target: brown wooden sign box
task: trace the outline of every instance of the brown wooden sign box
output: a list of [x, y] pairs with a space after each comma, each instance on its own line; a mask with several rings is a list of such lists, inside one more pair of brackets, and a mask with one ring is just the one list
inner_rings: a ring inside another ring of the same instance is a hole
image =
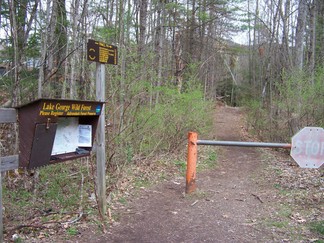
[[[92, 148], [99, 118], [104, 106], [104, 102], [57, 99], [39, 99], [30, 103], [17, 107], [18, 112], [19, 134], [19, 166], [24, 167], [29, 169], [74, 159], [90, 155]], [[87, 142], [85, 143], [82, 142], [81, 132], [87, 136], [82, 138]]]

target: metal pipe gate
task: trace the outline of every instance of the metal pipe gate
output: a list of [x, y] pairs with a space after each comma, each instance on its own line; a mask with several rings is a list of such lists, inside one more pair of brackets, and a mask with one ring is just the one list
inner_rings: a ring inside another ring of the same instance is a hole
[[291, 149], [292, 145], [288, 143], [274, 143], [252, 142], [229, 141], [198, 140], [198, 134], [194, 132], [188, 132], [188, 154], [187, 161], [186, 184], [186, 193], [190, 193], [196, 191], [196, 168], [198, 153], [198, 145], [221, 146], [230, 146], [249, 147], [253, 147], [274, 148], [278, 148]]

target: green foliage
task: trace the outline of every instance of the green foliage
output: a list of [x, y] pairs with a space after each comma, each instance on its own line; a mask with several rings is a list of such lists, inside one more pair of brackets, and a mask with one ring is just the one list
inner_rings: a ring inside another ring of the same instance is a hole
[[184, 13], [186, 9], [184, 5], [180, 3], [174, 2], [169, 2], [165, 4], [165, 6], [166, 10], [171, 11], [175, 11], [179, 12]]
[[287, 205], [283, 204], [285, 205], [281, 205], [281, 207], [279, 211], [278, 212], [279, 215], [283, 217], [287, 218], [291, 217], [292, 213], [292, 209], [291, 206]]
[[311, 230], [318, 233], [322, 235], [324, 235], [324, 220], [320, 220], [322, 221], [315, 221], [310, 224], [310, 226]]
[[283, 228], [288, 226], [288, 222], [286, 221], [271, 221], [267, 223], [270, 225], [268, 226], [272, 226], [278, 228]]
[[203, 100], [201, 91], [190, 91], [180, 94], [176, 89], [168, 88], [160, 88], [160, 102], [154, 108], [144, 107], [139, 111], [135, 119], [136, 130], [140, 132], [136, 134], [137, 144], [134, 140], [134, 151], [141, 154], [148, 155], [155, 151], [168, 151], [177, 149], [180, 144], [183, 144], [189, 131], [196, 131], [202, 134], [211, 123], [210, 116], [208, 115], [210, 108], [209, 104], [204, 101]]
[[[144, 176], [140, 176], [136, 178], [134, 182], [135, 187], [138, 188], [146, 187], [150, 185], [152, 183]], [[126, 201], [125, 202], [126, 204]]]
[[187, 168], [187, 164], [186, 161], [180, 161], [178, 160], [174, 162], [175, 164], [179, 169], [181, 173], [185, 173]]
[[69, 227], [69, 229], [68, 227], [66, 231], [68, 235], [73, 236], [78, 234], [78, 230], [74, 227]]
[[292, 135], [296, 133], [300, 129], [306, 126], [313, 126], [324, 127], [324, 69], [318, 69], [313, 77], [306, 72], [299, 71], [283, 72], [280, 80], [276, 81], [272, 89], [271, 100], [265, 99], [256, 99], [251, 96], [249, 97], [243, 102], [248, 110], [248, 123], [258, 134], [269, 139], [280, 141], [288, 141]]
[[[18, 188], [17, 190], [13, 190], [9, 191], [6, 187], [3, 187], [3, 191], [4, 203], [5, 205], [7, 201], [10, 202], [14, 202], [13, 207], [12, 206], [13, 211], [17, 210], [21, 213], [20, 216], [20, 217], [24, 217], [28, 212], [26, 210], [32, 203], [31, 199], [33, 195], [32, 194], [32, 193], [24, 188]], [[8, 212], [8, 207], [6, 207], [7, 212], [6, 213]]]
[[314, 243], [324, 243], [324, 240], [318, 239], [319, 240], [315, 240]]
[[104, 27], [106, 28], [100, 27], [96, 27], [93, 33], [95, 37], [94, 38], [94, 39], [103, 41], [109, 43], [114, 41], [118, 33], [118, 30], [116, 28], [112, 27]]
[[119, 203], [120, 203], [124, 205], [127, 205], [127, 199], [125, 197], [121, 197], [118, 199]]
[[32, 210], [37, 209], [41, 211], [56, 211], [56, 210], [64, 212], [71, 211], [71, 212], [76, 211], [81, 207], [85, 209], [88, 202], [87, 200], [80, 200], [80, 198], [87, 198], [86, 191], [93, 191], [93, 182], [84, 178], [88, 172], [85, 164], [79, 164], [75, 166], [71, 164], [64, 163], [64, 164], [51, 165], [40, 169], [38, 179], [33, 181], [30, 178], [20, 179], [25, 181], [24, 186], [18, 184], [17, 188], [8, 190], [8, 187], [4, 187], [4, 202], [7, 206], [6, 209], [6, 213], [17, 219], [25, 215], [30, 214]]
[[25, 53], [27, 58], [39, 58], [40, 56], [40, 45], [41, 47], [40, 39], [41, 41], [40, 33], [36, 32], [37, 33], [32, 33], [29, 37], [28, 42], [26, 47], [26, 51]]
[[82, 170], [85, 170], [86, 168], [80, 166], [80, 172], [75, 174], [76, 178], [72, 178], [68, 175], [71, 174], [70, 168], [65, 165], [67, 164], [58, 164], [54, 166], [48, 166], [40, 169], [40, 182], [38, 185], [39, 196], [44, 199], [45, 207], [54, 203], [67, 210], [70, 209], [77, 208], [80, 203], [81, 192], [78, 188], [80, 187], [81, 182], [81, 176]]
[[198, 171], [202, 171], [214, 168], [218, 165], [218, 159], [217, 150], [212, 146], [207, 146], [205, 147], [201, 147], [200, 150], [200, 159], [198, 160], [197, 169]]
[[208, 160], [213, 162], [217, 160], [217, 155], [215, 151], [212, 151], [209, 155]]
[[260, 137], [262, 137], [269, 132], [269, 122], [267, 119], [267, 111], [263, 108], [262, 104], [259, 100], [253, 99], [248, 99], [244, 101], [241, 103], [245, 105], [243, 106], [246, 107], [247, 113], [247, 121], [248, 129], [253, 133], [254, 133]]
[[288, 119], [288, 125], [293, 126], [290, 121], [290, 119], [295, 117], [298, 123], [297, 126], [301, 128], [308, 125], [317, 126], [324, 126], [324, 98], [323, 94], [324, 90], [324, 82], [323, 80], [324, 70], [318, 70], [313, 79], [307, 72], [294, 72], [283, 75], [283, 80], [275, 84], [279, 92], [279, 97], [274, 102], [278, 109], [278, 110], [283, 117]]
[[200, 12], [196, 15], [198, 15], [199, 20], [203, 22], [207, 22], [211, 20], [209, 13], [205, 12]]

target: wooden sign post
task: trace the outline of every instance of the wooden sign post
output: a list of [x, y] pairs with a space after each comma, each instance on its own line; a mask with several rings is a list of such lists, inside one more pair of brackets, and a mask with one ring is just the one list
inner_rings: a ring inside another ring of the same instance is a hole
[[[2, 243], [3, 241], [3, 214], [2, 207], [3, 209], [2, 200], [2, 172], [9, 170], [17, 169], [18, 167], [18, 155], [7, 156], [2, 158], [0, 153], [0, 242]], [[0, 108], [0, 123], [15, 123], [17, 119], [16, 113], [16, 109], [7, 108], [9, 109]]]
[[[106, 165], [105, 166], [106, 158], [105, 133], [105, 105], [103, 105], [103, 109], [99, 119], [96, 137], [96, 152], [97, 174], [97, 185], [98, 199], [99, 207], [103, 216], [106, 212], [106, 184], [105, 175], [106, 175], [105, 171]], [[98, 63], [96, 63], [96, 99], [99, 101], [105, 101], [105, 65]]]
[[[105, 68], [104, 64], [110, 64], [117, 65], [118, 60], [117, 47], [112, 45], [105, 44], [105, 43], [89, 39], [87, 45], [87, 57], [88, 61], [96, 62], [96, 97], [97, 101], [105, 102]], [[106, 167], [106, 155], [105, 132], [105, 110], [103, 105], [103, 109], [99, 118], [99, 120], [96, 137], [97, 144], [96, 148], [97, 178], [97, 186], [99, 209], [103, 216], [106, 214], [106, 175], [105, 171]]]

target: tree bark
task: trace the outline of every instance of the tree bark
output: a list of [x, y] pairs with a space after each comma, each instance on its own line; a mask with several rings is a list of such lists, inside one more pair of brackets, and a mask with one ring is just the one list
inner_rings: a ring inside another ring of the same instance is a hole
[[140, 25], [139, 31], [140, 29], [139, 33], [138, 54], [140, 55], [143, 53], [144, 49], [146, 33], [147, 17], [147, 10], [148, 4], [147, 0], [141, 0], [139, 1], [140, 7], [139, 5], [140, 12], [139, 27]]
[[47, 62], [48, 66], [47, 73], [45, 78], [45, 82], [49, 82], [49, 86], [47, 90], [47, 96], [61, 97], [62, 91], [62, 85], [64, 80], [65, 68], [64, 62], [66, 58], [67, 36], [67, 20], [66, 11], [65, 0], [60, 0], [56, 1], [53, 1], [52, 12], [51, 14], [49, 27], [48, 50], [47, 56], [48, 56]]
[[19, 32], [18, 30], [19, 26], [16, 19], [16, 6], [15, 1], [11, 0], [8, 5], [9, 5], [10, 13], [11, 32], [13, 45], [14, 52], [14, 56], [13, 60], [14, 60], [13, 64], [14, 70], [14, 82], [12, 94], [13, 103], [12, 101], [13, 106], [15, 106], [19, 105], [20, 101], [20, 76], [21, 62], [20, 64], [21, 56], [19, 55], [23, 54], [19, 51], [21, 49], [18, 47], [23, 45], [19, 44]]
[[295, 45], [295, 67], [301, 70], [303, 69], [304, 59], [304, 37], [306, 24], [307, 4], [306, 6], [307, 2], [306, 0], [300, 0], [299, 3], [298, 11], [297, 24], [296, 30]]
[[[48, 39], [49, 35], [48, 31], [41, 31], [41, 61], [40, 59], [41, 65], [39, 69], [38, 88], [38, 98], [42, 98], [43, 94], [43, 85], [45, 81], [46, 69], [46, 64], [48, 49]], [[50, 21], [50, 5], [52, 1], [51, 0], [47, 0], [46, 4], [46, 8], [45, 21], [44, 26], [46, 26], [46, 30], [48, 30], [48, 28]]]
[[185, 66], [184, 62], [182, 58], [182, 52], [181, 33], [182, 32], [178, 31], [175, 36], [175, 64], [176, 68], [175, 73], [176, 83], [178, 88], [179, 94], [182, 90], [183, 82], [183, 73]]
[[124, 0], [121, 0], [119, 6], [119, 28], [120, 32], [119, 35], [120, 55], [120, 61], [121, 65], [120, 72], [120, 78], [119, 99], [120, 106], [119, 117], [119, 132], [123, 130], [124, 126], [124, 114], [125, 94], [125, 81], [126, 67], [126, 63], [125, 54], [126, 56], [125, 49], [125, 32], [124, 28], [125, 24], [124, 17], [125, 10], [124, 9]]
[[[164, 45], [163, 46], [165, 35], [165, 30], [164, 26], [165, 20], [165, 3], [162, 1], [160, 1], [159, 4], [159, 9], [161, 18], [160, 19], [158, 29], [159, 27], [159, 36], [156, 37], [159, 39], [159, 40], [157, 48], [158, 48], [157, 55], [158, 53], [158, 68], [157, 83], [157, 87], [160, 87], [162, 82], [162, 78], [163, 60], [163, 53], [164, 53], [163, 49]], [[160, 103], [159, 102], [159, 93], [160, 95], [159, 89], [156, 94], [156, 104]]]
[[[70, 59], [71, 60], [70, 81], [70, 99], [74, 99], [78, 97], [76, 84], [75, 79], [75, 74], [76, 64], [78, 59], [77, 57], [77, 53], [75, 50], [77, 49], [78, 35], [78, 24], [80, 23], [81, 17], [79, 13], [80, 1], [81, 0], [74, 0], [72, 3], [72, 7], [71, 11], [72, 15], [72, 47], [71, 51], [73, 52]], [[63, 91], [65, 94], [65, 90], [63, 85]]]
[[311, 81], [314, 86], [315, 67], [315, 57], [316, 37], [316, 11], [317, 13], [316, 4], [314, 0], [313, 0], [311, 5], [310, 14], [310, 21], [309, 25], [310, 31], [310, 39], [308, 55], [309, 65], [309, 69], [311, 76]]

